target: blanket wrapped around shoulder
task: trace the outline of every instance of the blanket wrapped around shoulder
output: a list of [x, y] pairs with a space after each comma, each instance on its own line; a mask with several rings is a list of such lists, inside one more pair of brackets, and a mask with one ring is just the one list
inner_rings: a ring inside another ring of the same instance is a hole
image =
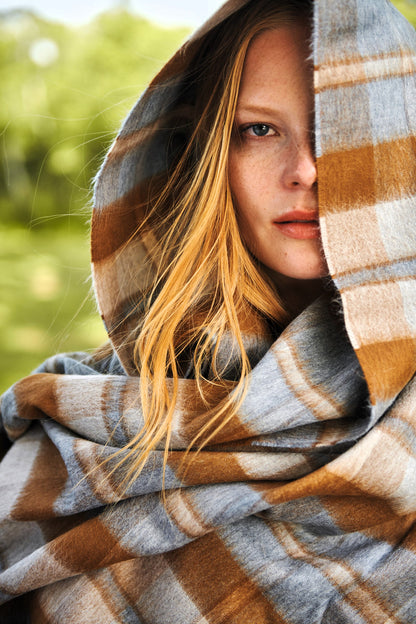
[[416, 463], [415, 459], [416, 421], [415, 383], [408, 385], [388, 410], [370, 406], [361, 369], [352, 348], [323, 301], [317, 301], [282, 334], [252, 370], [249, 390], [239, 414], [210, 446], [202, 450], [181, 479], [178, 473], [181, 456], [204, 417], [203, 405], [197, 403], [192, 380], [182, 380], [173, 443], [165, 478], [166, 502], [159, 495], [162, 480], [163, 448], [154, 452], [144, 471], [120, 500], [116, 485], [122, 478], [112, 462], [101, 464], [138, 431], [141, 419], [137, 401], [139, 379], [118, 374], [116, 361], [106, 375], [98, 373], [77, 355], [51, 358], [33, 375], [17, 383], [3, 398], [2, 409], [5, 427], [15, 442], [2, 464], [2, 571], [0, 578], [3, 598], [37, 589], [31, 603], [33, 622], [293, 622], [414, 622], [416, 607]]
[[[240, 624], [407, 624], [416, 623], [416, 217], [416, 38], [414, 30], [386, 0], [315, 0], [313, 46], [314, 50], [316, 106], [316, 141], [321, 229], [325, 254], [341, 305], [325, 294], [298, 316], [271, 345], [263, 336], [250, 336], [252, 369], [246, 395], [238, 412], [199, 453], [191, 449], [184, 464], [185, 451], [208, 417], [193, 379], [180, 379], [168, 464], [163, 472], [163, 445], [154, 450], [139, 477], [120, 495], [125, 470], [114, 456], [142, 427], [138, 379], [133, 374], [131, 354], [122, 342], [132, 320], [131, 309], [143, 288], [143, 260], [149, 253], [146, 239], [130, 238], [137, 219], [134, 196], [161, 161], [148, 155], [163, 148], [163, 115], [170, 115], [181, 90], [181, 75], [204, 34], [246, 3], [230, 0], [162, 71], [132, 111], [105, 162], [97, 183], [92, 235], [93, 268], [97, 298], [115, 350], [113, 356], [99, 362], [84, 353], [53, 357], [3, 395], [1, 403], [1, 431], [13, 442], [0, 464], [0, 603], [0, 622], [71, 624], [189, 624], [193, 623]], [[124, 279], [127, 272], [138, 277], [134, 287]]]

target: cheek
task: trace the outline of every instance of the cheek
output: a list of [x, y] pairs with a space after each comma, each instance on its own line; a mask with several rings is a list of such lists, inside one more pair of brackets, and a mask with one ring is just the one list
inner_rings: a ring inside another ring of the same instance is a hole
[[253, 158], [243, 156], [238, 153], [231, 155], [229, 162], [229, 179], [231, 191], [234, 199], [234, 204], [238, 213], [244, 214], [257, 203], [257, 199], [264, 193], [261, 188], [263, 177], [261, 169], [257, 160]]
[[252, 228], [253, 215], [256, 210], [256, 205], [252, 203], [257, 193], [255, 186], [256, 182], [251, 179], [250, 168], [246, 168], [240, 159], [237, 163], [234, 158], [234, 161], [230, 163], [229, 176], [229, 180], [233, 201], [234, 208], [238, 224], [242, 238], [247, 242], [250, 231]]
[[266, 209], [272, 205], [280, 192], [279, 181], [279, 161], [273, 151], [264, 147], [257, 146], [250, 149], [242, 147], [230, 149], [228, 167], [229, 183], [236, 207], [241, 211], [245, 211], [254, 207]]
[[252, 253], [257, 256], [258, 252], [259, 241], [263, 236], [267, 213], [267, 207], [271, 203], [267, 196], [267, 187], [264, 174], [255, 159], [244, 158], [235, 158], [230, 160], [229, 179], [237, 221], [241, 236]]
[[239, 150], [233, 149], [230, 150], [228, 165], [228, 170], [229, 182], [232, 194], [237, 204], [240, 203], [240, 197], [244, 194], [245, 184], [245, 168], [244, 164], [245, 160], [239, 155]]

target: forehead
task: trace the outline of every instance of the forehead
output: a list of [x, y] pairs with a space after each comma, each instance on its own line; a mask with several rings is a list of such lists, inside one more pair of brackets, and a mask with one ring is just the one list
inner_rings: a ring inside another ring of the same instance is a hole
[[275, 89], [285, 92], [292, 87], [298, 89], [309, 91], [312, 83], [312, 65], [310, 60], [309, 35], [308, 28], [303, 24], [290, 24], [264, 31], [257, 35], [250, 43], [245, 60], [240, 88], [240, 97], [245, 95], [254, 96]]

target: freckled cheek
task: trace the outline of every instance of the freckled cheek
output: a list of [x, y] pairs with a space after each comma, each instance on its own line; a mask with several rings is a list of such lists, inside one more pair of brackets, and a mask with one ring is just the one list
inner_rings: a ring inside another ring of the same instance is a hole
[[234, 197], [235, 197], [237, 200], [244, 191], [246, 179], [246, 171], [247, 167], [246, 167], [243, 159], [236, 154], [232, 152], [230, 154], [228, 166], [230, 187]]
[[245, 158], [245, 159], [240, 158], [238, 159], [230, 159], [229, 168], [229, 178], [231, 190], [235, 200], [241, 207], [247, 204], [251, 204], [257, 200], [261, 196], [266, 196], [270, 186], [269, 178], [264, 167], [262, 167], [256, 159]]
[[251, 201], [242, 201], [240, 204], [235, 206], [236, 215], [241, 237], [254, 255], [258, 256], [259, 249], [262, 245], [262, 241], [267, 237], [267, 233], [266, 222], [261, 204], [256, 205]]
[[255, 229], [258, 218], [258, 207], [255, 201], [256, 193], [247, 178], [234, 168], [232, 175], [230, 175], [230, 185], [233, 197], [233, 203], [238, 225], [242, 239], [250, 246], [250, 242], [253, 238], [253, 228]]

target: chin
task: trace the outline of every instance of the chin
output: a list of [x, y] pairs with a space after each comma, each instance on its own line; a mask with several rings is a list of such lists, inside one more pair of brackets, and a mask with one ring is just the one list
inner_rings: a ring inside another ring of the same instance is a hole
[[328, 276], [328, 270], [325, 266], [325, 269], [322, 268], [312, 271], [296, 272], [291, 275], [287, 275], [287, 277], [291, 277], [294, 279], [305, 281], [306, 280], [314, 280], [321, 279]]
[[286, 278], [297, 280], [315, 280], [327, 277], [329, 273], [328, 268], [324, 259], [320, 259], [320, 261], [312, 264], [300, 266], [295, 266], [275, 267], [274, 272]]
[[312, 258], [309, 259], [309, 263], [306, 258], [302, 258], [300, 262], [293, 263], [291, 267], [289, 263], [286, 267], [282, 267], [279, 272], [289, 278], [301, 280], [314, 280], [326, 277], [329, 273], [327, 264], [325, 259], [320, 253], [318, 257], [314, 254]]

